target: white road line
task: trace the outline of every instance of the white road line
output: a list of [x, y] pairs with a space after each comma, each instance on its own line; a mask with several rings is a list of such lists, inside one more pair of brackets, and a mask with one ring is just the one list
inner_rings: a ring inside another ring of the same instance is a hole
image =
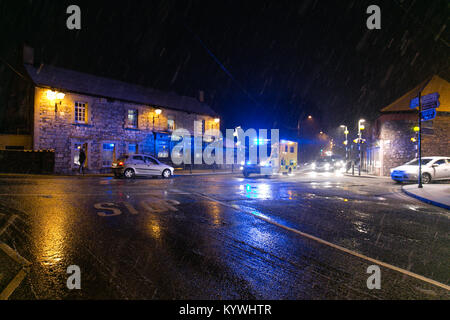
[[17, 275], [14, 278], [0, 294], [0, 300], [7, 300], [10, 296], [20, 284], [26, 276], [28, 274], [23, 270], [25, 269], [21, 269]]
[[309, 234], [287, 226], [283, 225], [272, 220], [268, 218], [263, 217], [252, 212], [238, 207], [233, 206], [223, 202], [202, 194], [196, 192], [196, 194], [209, 200], [230, 208], [234, 210], [244, 212], [264, 221], [281, 228], [295, 233], [299, 235], [322, 244], [336, 249], [364, 260], [366, 260], [376, 264], [401, 273], [425, 282], [439, 287], [450, 291], [450, 286], [409, 271], [381, 261], [376, 259], [374, 259], [359, 253], [340, 246], [327, 241]]

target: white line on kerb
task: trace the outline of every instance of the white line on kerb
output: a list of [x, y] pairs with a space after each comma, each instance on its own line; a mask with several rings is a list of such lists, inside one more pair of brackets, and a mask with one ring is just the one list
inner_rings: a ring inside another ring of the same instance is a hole
[[332, 243], [317, 237], [309, 234], [287, 226], [283, 225], [272, 220], [268, 218], [263, 217], [252, 212], [248, 210], [242, 209], [228, 204], [205, 195], [198, 193], [196, 194], [209, 200], [230, 208], [234, 210], [244, 212], [264, 221], [276, 226], [295, 233], [306, 238], [336, 249], [346, 253], [371, 262], [376, 264], [401, 273], [425, 282], [439, 287], [450, 291], [450, 286], [409, 271], [367, 256]]

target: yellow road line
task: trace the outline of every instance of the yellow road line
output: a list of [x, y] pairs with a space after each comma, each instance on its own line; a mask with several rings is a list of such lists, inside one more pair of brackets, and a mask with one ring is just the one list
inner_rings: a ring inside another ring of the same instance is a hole
[[28, 274], [23, 270], [25, 269], [21, 269], [17, 275], [14, 278], [0, 294], [0, 300], [7, 300], [10, 296], [20, 284], [26, 276]]

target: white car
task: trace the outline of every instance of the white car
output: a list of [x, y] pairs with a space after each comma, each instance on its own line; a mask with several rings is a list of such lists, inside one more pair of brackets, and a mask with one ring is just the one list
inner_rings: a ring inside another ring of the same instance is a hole
[[160, 176], [163, 178], [167, 179], [173, 176], [174, 168], [163, 163], [151, 156], [142, 154], [136, 154], [132, 155], [124, 155], [120, 157], [120, 159], [112, 163], [112, 170], [116, 178], [124, 177], [129, 179], [138, 176]]
[[[450, 157], [422, 157], [421, 163], [422, 167], [422, 183], [425, 184], [435, 180], [441, 180], [450, 179]], [[399, 182], [416, 181], [418, 180], [419, 164], [418, 159], [415, 159], [401, 166], [391, 169], [391, 177], [394, 181]]]

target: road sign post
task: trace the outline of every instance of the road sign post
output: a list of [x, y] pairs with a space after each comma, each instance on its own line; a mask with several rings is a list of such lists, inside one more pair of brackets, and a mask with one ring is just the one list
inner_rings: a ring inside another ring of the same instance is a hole
[[418, 96], [410, 101], [410, 108], [412, 109], [419, 108], [418, 123], [419, 130], [418, 135], [418, 157], [419, 165], [418, 184], [418, 188], [423, 188], [422, 181], [422, 170], [421, 166], [422, 150], [421, 146], [422, 142], [422, 122], [434, 119], [437, 115], [436, 108], [438, 108], [440, 104], [439, 99], [440, 96], [438, 92], [432, 93], [421, 97], [421, 95], [423, 89], [419, 92]]
[[419, 159], [418, 157], [419, 165], [418, 184], [418, 188], [423, 188], [422, 182], [421, 163], [421, 144], [422, 120], [422, 109], [421, 96], [421, 92], [420, 90], [418, 95], [419, 107], [419, 114], [418, 118], [419, 124], [418, 143], [418, 151]]

